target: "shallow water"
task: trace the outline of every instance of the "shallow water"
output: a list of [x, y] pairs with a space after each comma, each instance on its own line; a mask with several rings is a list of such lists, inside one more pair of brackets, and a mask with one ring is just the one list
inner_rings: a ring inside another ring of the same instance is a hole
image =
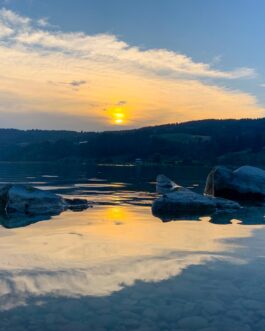
[[85, 197], [93, 203], [93, 208], [78, 213], [69, 211], [50, 219], [23, 227], [8, 229], [0, 226], [0, 330], [92, 330], [143, 331], [208, 330], [265, 330], [265, 324], [265, 244], [264, 210], [260, 208], [249, 208], [239, 215], [220, 215], [215, 219], [205, 217], [198, 220], [181, 220], [164, 223], [159, 219], [152, 216], [150, 207], [155, 195], [154, 180], [157, 174], [164, 173], [180, 184], [201, 192], [209, 168], [174, 167], [169, 168], [149, 167], [91, 167], [84, 165], [0, 164], [0, 182], [29, 182], [43, 189], [48, 189], [68, 197]]

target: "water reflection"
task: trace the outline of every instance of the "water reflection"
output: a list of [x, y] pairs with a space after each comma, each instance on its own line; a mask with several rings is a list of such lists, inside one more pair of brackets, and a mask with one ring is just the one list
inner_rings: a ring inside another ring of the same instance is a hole
[[38, 222], [44, 221], [48, 221], [52, 219], [52, 216], [50, 215], [26, 216], [28, 215], [14, 215], [10, 216], [0, 215], [0, 225], [7, 229], [12, 229], [16, 228], [25, 227]]
[[236, 246], [230, 243], [223, 243], [223, 239], [241, 238], [251, 236], [251, 227], [242, 227], [237, 225], [221, 227], [210, 223], [206, 220], [194, 223], [187, 221], [183, 221], [164, 224], [152, 217], [148, 208], [144, 207], [113, 206], [96, 208], [78, 214], [70, 212], [64, 213], [63, 217], [59, 216], [53, 218], [52, 222], [45, 222], [29, 227], [9, 231], [7, 236], [5, 230], [1, 228], [1, 281], [0, 290], [1, 294], [6, 296], [5, 301], [8, 308], [13, 299], [12, 295], [17, 298], [16, 302], [22, 302], [29, 296], [34, 295], [55, 294], [75, 296], [94, 295], [108, 295], [140, 280], [148, 282], [153, 281], [157, 282], [177, 275], [190, 265], [199, 264], [217, 256], [224, 258], [229, 256]]
[[[43, 174], [47, 183], [39, 186], [51, 188], [67, 197], [85, 197], [94, 202], [94, 208], [78, 213], [70, 211], [52, 217], [49, 221], [36, 223], [24, 228], [6, 229], [0, 226], [0, 330], [9, 331], [47, 330], [54, 331], [92, 330], [99, 331], [136, 331], [215, 330], [220, 331], [233, 330], [263, 330], [265, 326], [265, 313], [264, 258], [265, 254], [264, 241], [265, 228], [263, 224], [264, 210], [250, 207], [233, 214], [216, 214], [213, 218], [207, 217], [199, 218], [195, 221], [186, 219], [165, 223], [152, 215], [150, 206], [154, 196], [154, 186], [150, 184], [159, 170], [155, 169], [144, 170], [135, 176], [135, 169], [119, 170], [75, 168], [75, 174], [69, 169], [58, 169], [35, 165], [31, 168], [18, 167], [16, 175], [0, 165], [0, 175], [4, 181], [25, 181], [27, 177], [34, 177], [37, 183]], [[188, 175], [189, 170], [181, 169], [162, 171], [174, 179], [177, 171], [182, 179], [176, 181], [182, 185], [191, 186], [196, 182], [195, 191], [203, 188], [203, 171], [195, 170]], [[130, 183], [117, 186], [110, 183]], [[89, 183], [100, 185], [91, 187]]]
[[2, 330], [52, 330], [56, 331], [89, 330], [94, 330], [98, 331], [107, 330], [121, 331], [134, 330], [164, 331], [183, 330], [247, 331], [252, 330], [263, 330], [265, 317], [264, 310], [264, 302], [265, 288], [262, 273], [257, 273], [257, 277], [253, 277], [253, 271], [260, 272], [260, 261], [253, 261], [247, 264], [234, 264], [224, 261], [211, 261], [203, 265], [198, 265], [185, 269], [181, 275], [157, 283], [138, 281], [133, 285], [111, 295], [102, 297], [88, 296], [77, 298], [54, 296], [30, 297], [25, 306], [20, 306], [0, 314]]

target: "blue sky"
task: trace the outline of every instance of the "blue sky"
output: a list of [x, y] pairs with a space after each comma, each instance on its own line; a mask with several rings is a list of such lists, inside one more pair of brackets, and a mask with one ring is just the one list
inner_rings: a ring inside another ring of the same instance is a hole
[[[101, 34], [112, 35], [131, 47], [135, 46], [142, 50], [164, 49], [191, 58], [193, 62], [206, 64], [219, 71], [228, 72], [241, 68], [250, 68], [254, 73], [236, 79], [228, 79], [224, 77], [212, 77], [212, 75], [204, 75], [199, 79], [200, 83], [215, 87], [219, 87], [225, 91], [244, 93], [255, 98], [256, 105], [263, 108], [265, 103], [265, 62], [264, 58], [265, 52], [264, 38], [265, 24], [264, 16], [265, 10], [265, 2], [261, 0], [222, 0], [218, 1], [208, 0], [100, 0], [93, 1], [87, 0], [44, 0], [6, 0], [1, 2], [3, 7], [21, 16], [37, 20], [41, 18], [46, 18], [50, 25], [45, 28], [51, 31], [60, 31], [64, 33], [82, 32], [90, 36]], [[137, 119], [128, 126], [138, 126]], [[250, 112], [249, 118], [257, 115]], [[180, 120], [186, 116], [179, 116]], [[148, 108], [149, 113], [153, 110]], [[243, 117], [247, 116], [244, 111]]]

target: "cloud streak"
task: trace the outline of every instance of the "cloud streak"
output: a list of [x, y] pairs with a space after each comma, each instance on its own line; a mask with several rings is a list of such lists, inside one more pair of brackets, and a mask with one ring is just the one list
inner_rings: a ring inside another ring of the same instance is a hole
[[[264, 115], [264, 109], [259, 107], [254, 96], [242, 92], [220, 87], [215, 84], [205, 83], [205, 79], [228, 81], [255, 77], [256, 73], [253, 68], [238, 68], [228, 71], [218, 70], [210, 64], [193, 61], [191, 57], [165, 49], [144, 49], [134, 47], [110, 34], [88, 35], [81, 32], [65, 33], [56, 29], [44, 18], [35, 21], [3, 8], [0, 12], [0, 70], [2, 77], [0, 84], [0, 93], [6, 95], [12, 94], [14, 98], [4, 98], [0, 108], [8, 107], [10, 109], [17, 107], [16, 111], [25, 112], [53, 112], [97, 118], [100, 124], [104, 121], [111, 124], [111, 110], [101, 113], [110, 104], [123, 107], [127, 126], [131, 127], [164, 122], [213, 117], [257, 117]], [[73, 93], [65, 91], [69, 86], [73, 87]], [[127, 100], [123, 104], [120, 100]]]
[[132, 47], [128, 44], [119, 40], [113, 35], [103, 34], [92, 36], [86, 35], [83, 33], [64, 33], [60, 31], [53, 32], [34, 28], [34, 24], [43, 27], [49, 26], [48, 20], [43, 18], [34, 22], [29, 18], [20, 16], [10, 10], [2, 9], [0, 12], [0, 18], [6, 29], [12, 30], [12, 37], [7, 41], [13, 45], [20, 44], [26, 47], [40, 47], [43, 52], [48, 51], [59, 51], [71, 56], [78, 56], [82, 58], [92, 59], [104, 62], [125, 62], [130, 65], [143, 69], [149, 70], [156, 73], [163, 72], [170, 74], [181, 74], [193, 76], [230, 79], [235, 79], [245, 77], [252, 77], [256, 74], [254, 69], [250, 68], [239, 68], [232, 71], [222, 71], [212, 68], [210, 64], [201, 63], [195, 62], [188, 56], [164, 49], [157, 49], [143, 50], [137, 47]]

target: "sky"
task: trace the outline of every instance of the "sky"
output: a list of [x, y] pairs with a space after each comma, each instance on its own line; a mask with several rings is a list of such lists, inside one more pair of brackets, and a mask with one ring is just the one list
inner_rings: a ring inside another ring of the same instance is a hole
[[0, 0], [0, 127], [26, 129], [64, 129], [92, 131], [124, 129], [210, 118], [256, 118], [265, 116], [265, 45], [264, 41], [265, 22], [264, 18], [265, 4], [263, 0], [105, 0]]

